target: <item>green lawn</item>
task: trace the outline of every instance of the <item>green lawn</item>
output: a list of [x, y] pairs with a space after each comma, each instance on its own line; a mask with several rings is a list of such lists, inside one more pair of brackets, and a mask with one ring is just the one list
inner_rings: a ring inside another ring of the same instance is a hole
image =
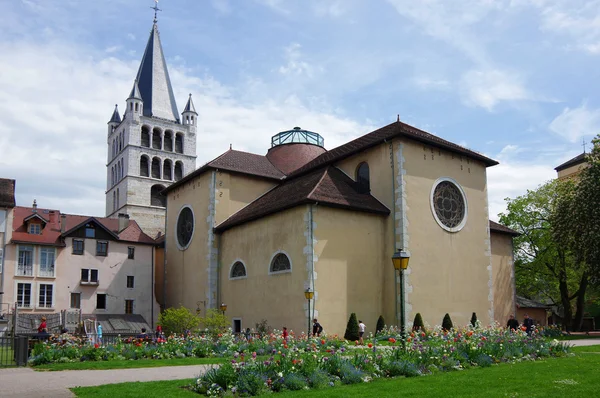
[[152, 359], [134, 360], [110, 361], [91, 361], [68, 363], [57, 363], [34, 366], [33, 370], [44, 371], [82, 370], [97, 370], [120, 369], [154, 367], [175, 366], [181, 366], [207, 364], [218, 364], [223, 363], [229, 359], [223, 358], [197, 358], [192, 357], [188, 358], [181, 358], [157, 360]]
[[[422, 377], [381, 380], [365, 384], [338, 387], [324, 390], [280, 393], [276, 397], [297, 397], [301, 396], [330, 397], [396, 397], [400, 394], [404, 397], [440, 397], [448, 398], [471, 397], [545, 397], [549, 396], [556, 397], [568, 396], [569, 398], [597, 396], [600, 380], [598, 372], [600, 368], [600, 355], [593, 354], [577, 354], [576, 356], [564, 358], [554, 358], [541, 361], [497, 365], [489, 368], [481, 368], [445, 373]], [[182, 388], [193, 381], [185, 380], [139, 383], [128, 383], [71, 389], [79, 397], [142, 397], [147, 398], [158, 397], [192, 397], [197, 395]]]
[[14, 353], [12, 349], [8, 346], [0, 346], [0, 365], [5, 366], [16, 366], [16, 364], [14, 360]]

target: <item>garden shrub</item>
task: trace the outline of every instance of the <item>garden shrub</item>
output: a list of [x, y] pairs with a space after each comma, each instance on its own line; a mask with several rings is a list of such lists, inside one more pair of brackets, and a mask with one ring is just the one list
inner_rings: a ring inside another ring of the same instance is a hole
[[308, 377], [308, 382], [310, 387], [316, 389], [324, 388], [329, 386], [330, 380], [329, 374], [322, 370], [314, 370]]
[[395, 360], [391, 361], [384, 365], [384, 369], [388, 377], [403, 376], [410, 377], [419, 376], [420, 372], [416, 366], [416, 365], [408, 361], [402, 360]]
[[284, 384], [286, 388], [293, 391], [300, 390], [307, 386], [307, 383], [304, 377], [296, 373], [291, 373], [286, 376], [284, 380]]
[[345, 339], [351, 341], [357, 341], [359, 338], [359, 327], [356, 315], [355, 313], [351, 313], [344, 336]]
[[415, 316], [413, 323], [413, 331], [415, 331], [422, 330], [424, 327], [424, 325], [422, 317], [420, 313], [417, 313]]
[[211, 337], [216, 338], [220, 335], [226, 333], [230, 325], [230, 321], [228, 319], [220, 310], [214, 309], [210, 309], [206, 311], [206, 316], [200, 319], [200, 321], [208, 333]]
[[239, 396], [254, 396], [262, 394], [268, 391], [266, 384], [266, 378], [258, 372], [254, 370], [250, 369], [241, 369], [237, 375], [236, 392]]
[[197, 328], [199, 324], [199, 318], [188, 309], [182, 306], [178, 308], [168, 308], [159, 315], [159, 324], [162, 325], [163, 330], [167, 335], [173, 333], [178, 334], [182, 334], [187, 330], [193, 330]]
[[380, 315], [377, 321], [376, 328], [376, 334], [379, 334], [385, 327], [385, 323], [384, 319], [382, 315]]
[[491, 366], [493, 362], [492, 358], [488, 355], [483, 353], [476, 356], [476, 357], [474, 361], [478, 366], [483, 367], [487, 367]]
[[450, 331], [452, 328], [453, 330], [453, 324], [449, 314], [447, 313], [446, 313], [443, 319], [442, 325], [442, 329], [445, 331]]
[[473, 328], [477, 327], [477, 322], [478, 320], [475, 312], [473, 312], [472, 315], [470, 322], [470, 323]]
[[269, 334], [271, 329], [266, 319], [262, 319], [260, 322], [255, 324], [256, 328], [256, 331], [261, 339], [264, 336]]

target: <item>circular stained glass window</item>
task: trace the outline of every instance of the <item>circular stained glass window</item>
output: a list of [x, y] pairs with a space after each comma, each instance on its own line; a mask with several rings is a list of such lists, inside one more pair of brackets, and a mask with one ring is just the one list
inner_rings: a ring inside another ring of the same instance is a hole
[[465, 196], [459, 185], [448, 179], [440, 179], [434, 186], [432, 193], [431, 204], [435, 219], [441, 227], [451, 232], [456, 232], [463, 228], [466, 221], [467, 209]]
[[177, 221], [176, 229], [177, 242], [180, 249], [182, 250], [186, 249], [189, 245], [191, 241], [193, 235], [194, 229], [194, 216], [192, 211], [190, 207], [183, 207], [180, 212]]

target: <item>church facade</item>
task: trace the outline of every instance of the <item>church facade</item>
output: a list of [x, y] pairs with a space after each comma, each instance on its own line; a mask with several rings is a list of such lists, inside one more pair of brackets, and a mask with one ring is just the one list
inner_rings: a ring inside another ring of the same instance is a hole
[[[331, 150], [326, 150], [320, 134], [297, 128], [276, 134], [266, 155], [229, 150], [165, 189], [167, 211], [164, 280], [166, 291], [163, 305], [170, 307], [182, 305], [199, 312], [225, 304], [235, 332], [252, 327], [265, 318], [273, 328], [287, 327], [298, 333], [306, 331], [308, 319], [317, 318], [328, 333], [343, 334], [350, 313], [354, 312], [373, 332], [378, 316], [383, 315], [387, 324], [397, 324], [400, 317], [400, 285], [390, 257], [402, 249], [411, 255], [404, 283], [406, 320], [409, 325], [418, 311], [431, 326], [440, 324], [445, 313], [449, 313], [456, 325], [466, 325], [474, 311], [483, 324], [504, 322], [515, 306], [512, 243], [513, 231], [489, 220], [486, 170], [498, 162], [401, 122], [397, 121]], [[315, 297], [308, 303], [303, 293], [309, 288]]]
[[122, 119], [116, 106], [108, 124], [107, 141], [106, 217], [116, 218], [120, 213], [128, 215], [139, 223], [145, 233], [153, 237], [164, 233], [165, 217], [165, 208], [164, 197], [159, 194], [163, 189], [195, 169], [197, 116], [190, 94], [183, 112], [180, 117], [174, 96], [161, 43], [157, 24], [155, 19], [132, 89], [126, 101], [126, 108]]

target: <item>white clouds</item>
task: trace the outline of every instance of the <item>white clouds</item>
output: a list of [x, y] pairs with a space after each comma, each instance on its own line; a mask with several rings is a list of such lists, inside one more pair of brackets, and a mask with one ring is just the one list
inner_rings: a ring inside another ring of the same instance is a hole
[[212, 5], [219, 13], [224, 14], [230, 14], [232, 10], [231, 5], [228, 0], [211, 0]]
[[500, 102], [505, 101], [516, 101], [533, 99], [533, 95], [528, 92], [518, 75], [509, 73], [497, 69], [495, 70], [473, 70], [469, 71], [463, 75], [461, 87], [463, 98], [466, 104], [473, 106], [481, 107], [490, 111]]
[[284, 75], [304, 75], [308, 77], [312, 77], [314, 69], [309, 63], [303, 60], [303, 55], [301, 51], [301, 45], [298, 43], [292, 43], [284, 49], [285, 55], [286, 64], [279, 67], [279, 72]]
[[600, 131], [600, 109], [589, 109], [585, 103], [579, 107], [572, 109], [568, 107], [550, 123], [549, 128], [551, 131], [561, 136], [565, 139], [571, 142], [575, 142], [582, 137], [588, 135], [597, 135]]

